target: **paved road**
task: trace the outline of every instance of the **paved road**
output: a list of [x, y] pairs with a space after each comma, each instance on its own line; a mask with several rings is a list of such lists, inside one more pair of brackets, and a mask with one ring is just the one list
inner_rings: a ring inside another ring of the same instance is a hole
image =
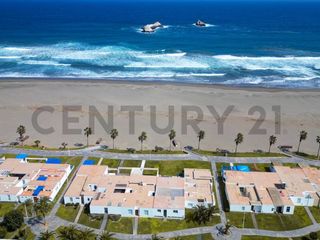
[[[308, 164], [316, 166], [320, 166], [320, 161], [314, 161], [302, 158], [289, 154], [288, 157], [278, 158], [241, 158], [206, 156], [192, 153], [184, 154], [128, 154], [122, 154], [103, 152], [99, 151], [95, 148], [67, 151], [54, 151], [28, 150], [9, 148], [0, 146], [0, 154], [10, 153], [14, 154], [25, 153], [32, 155], [49, 156], [83, 156], [82, 163], [88, 156], [113, 159], [140, 160], [187, 160], [210, 161], [214, 175], [215, 186], [217, 194], [217, 203], [221, 213], [221, 223], [217, 225], [209, 227], [201, 227], [163, 233], [158, 235], [167, 238], [171, 238], [179, 236], [185, 236], [209, 233], [213, 235], [215, 239], [231, 239], [240, 240], [241, 236], [248, 235], [253, 236], [253, 235], [273, 237], [282, 237], [286, 238], [299, 237], [307, 235], [311, 232], [315, 232], [320, 231], [320, 224], [316, 223], [312, 215], [310, 215], [310, 211], [306, 211], [314, 224], [307, 227], [300, 229], [288, 231], [272, 231], [256, 229], [244, 229], [232, 228], [231, 230], [231, 234], [227, 236], [223, 236], [219, 235], [218, 228], [223, 227], [226, 222], [226, 218], [223, 209], [219, 188], [219, 184], [217, 180], [217, 171], [215, 163], [219, 162], [248, 163], [269, 163], [275, 161], [286, 163], [295, 163]], [[60, 205], [63, 194], [47, 218], [47, 222], [49, 223], [48, 230], [52, 231], [61, 226], [67, 226], [75, 223], [72, 223], [59, 218], [55, 214]], [[152, 238], [150, 234], [142, 235], [120, 234], [118, 233], [114, 236], [119, 239], [127, 240], [131, 239], [135, 240], [148, 239]], [[26, 222], [37, 236], [44, 230], [44, 225], [32, 219], [26, 220]], [[102, 231], [95, 229], [92, 229], [97, 235]], [[83, 225], [75, 224], [78, 227], [84, 227]], [[75, 172], [79, 171], [77, 168]]]

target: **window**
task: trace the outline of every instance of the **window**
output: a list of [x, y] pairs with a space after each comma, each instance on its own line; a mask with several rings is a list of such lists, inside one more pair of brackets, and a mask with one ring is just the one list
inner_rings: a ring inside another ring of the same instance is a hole
[[148, 215], [147, 216], [149, 215], [149, 211], [148, 210], [144, 210], [144, 215]]
[[128, 210], [129, 215], [133, 215], [133, 210], [131, 209]]
[[245, 209], [244, 205], [242, 208], [242, 211], [246, 210]]
[[286, 212], [290, 212], [290, 207], [287, 207], [286, 210]]
[[178, 210], [172, 210], [174, 211], [172, 212], [177, 214], [178, 212]]
[[161, 209], [158, 209], [157, 212], [161, 213]]
[[301, 198], [298, 198], [297, 201], [297, 203], [301, 203]]

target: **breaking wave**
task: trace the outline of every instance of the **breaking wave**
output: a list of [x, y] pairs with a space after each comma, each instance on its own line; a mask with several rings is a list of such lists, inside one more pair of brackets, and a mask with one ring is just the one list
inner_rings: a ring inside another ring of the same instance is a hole
[[159, 80], [201, 83], [245, 85], [260, 85], [268, 87], [320, 87], [320, 57], [316, 56], [250, 56], [216, 55], [189, 53], [178, 50], [174, 51], [163, 50], [153, 51], [144, 51], [124, 46], [96, 46], [73, 42], [50, 45], [34, 46], [0, 46], [0, 77], [56, 77], [67, 78], [126, 79], [151, 81], [155, 79]]

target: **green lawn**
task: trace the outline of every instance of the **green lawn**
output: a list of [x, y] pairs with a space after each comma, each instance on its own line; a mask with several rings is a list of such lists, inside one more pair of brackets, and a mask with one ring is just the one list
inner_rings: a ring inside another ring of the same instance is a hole
[[[220, 223], [220, 217], [218, 216], [214, 216], [211, 220], [211, 221], [204, 225], [199, 225], [195, 223], [191, 222], [187, 222], [186, 220], [162, 219], [154, 218], [139, 218], [138, 233], [141, 234], [155, 234], [163, 232], [167, 232], [172, 231], [184, 229], [193, 228], [204, 226], [212, 226], [218, 223]], [[186, 210], [186, 215], [188, 211], [193, 211], [191, 210]]]
[[210, 169], [211, 171], [211, 163], [209, 162], [200, 161], [186, 160], [178, 160], [174, 161], [146, 161], [146, 163], [145, 167], [148, 168], [159, 168], [160, 175], [165, 176], [175, 176], [182, 175], [183, 173], [184, 168], [193, 168], [197, 169], [201, 168], [206, 169]]
[[123, 163], [122, 167], [139, 167], [141, 166], [141, 162], [143, 161], [139, 160], [125, 160]]
[[59, 217], [65, 220], [72, 222], [74, 222], [74, 221], [76, 217], [80, 207], [78, 206], [69, 206], [61, 205], [58, 210], [56, 214]]
[[299, 167], [300, 166], [296, 163], [284, 163], [281, 165], [286, 166], [293, 168]]
[[133, 232], [133, 218], [129, 218], [121, 217], [120, 220], [116, 221], [108, 220], [108, 224], [106, 228], [107, 231], [117, 233], [121, 233], [132, 234]]
[[298, 154], [298, 152], [294, 152], [294, 154], [295, 154], [302, 157], [307, 158], [311, 160], [318, 160], [317, 156], [315, 155], [308, 154], [303, 152], [299, 152]]
[[1, 159], [2, 157], [9, 158], [15, 158], [16, 156], [16, 154], [3, 154], [2, 156], [1, 154]]
[[[213, 240], [213, 236], [212, 238], [211, 234], [203, 234], [201, 235], [197, 235], [187, 236], [179, 237], [180, 240]], [[175, 238], [170, 238], [170, 240], [175, 240]]]
[[[23, 204], [19, 204], [17, 208], [16, 209], [22, 212], [25, 217], [26, 217], [25, 205]], [[33, 206], [28, 206], [27, 208], [27, 212], [29, 217], [32, 216], [33, 212]]]
[[[252, 152], [238, 152], [237, 154], [233, 153], [230, 153], [229, 152], [228, 157], [287, 157], [283, 154], [279, 153], [275, 153], [271, 152], [271, 153], [264, 152], [260, 153]], [[194, 150], [194, 152], [204, 155], [217, 156], [225, 156], [223, 153], [215, 152], [216, 151], [204, 150]]]
[[[150, 150], [146, 150], [140, 151], [142, 150], [138, 150], [134, 152], [137, 154], [185, 154], [185, 152], [178, 150], [174, 150], [170, 151], [168, 150], [158, 151]], [[102, 151], [114, 153], [128, 153], [130, 152], [126, 149], [110, 149], [106, 150], [99, 150]]]
[[78, 223], [89, 227], [99, 229], [101, 225], [103, 218], [103, 216], [93, 217], [89, 215], [82, 212], [79, 219]]
[[[297, 237], [291, 239], [295, 240], [312, 240], [312, 238], [310, 238], [310, 234], [307, 235], [302, 237]], [[319, 239], [320, 235], [320, 231], [316, 232], [316, 233], [318, 237], [317, 239]]]
[[226, 216], [229, 221], [230, 224], [238, 228], [254, 228], [254, 226], [252, 220], [251, 213], [247, 213], [231, 212], [226, 212]]
[[119, 174], [124, 175], [130, 175], [131, 173], [131, 169], [120, 169], [119, 172]]
[[7, 239], [18, 239], [31, 240], [35, 240], [36, 238], [36, 237], [29, 227], [26, 227], [26, 225], [23, 225], [21, 228], [13, 232], [8, 232], [5, 237]]
[[255, 236], [244, 236], [240, 239], [243, 240], [288, 240], [288, 238], [283, 238], [271, 237]]
[[2, 202], [1, 204], [0, 202], [0, 217], [3, 217], [4, 215], [12, 210], [14, 210], [16, 205], [15, 203], [6, 203]]
[[280, 231], [297, 229], [305, 227], [311, 225], [312, 223], [307, 214], [304, 208], [305, 207], [295, 207], [295, 211], [293, 215], [273, 214], [256, 214], [256, 218], [258, 225], [258, 229], [273, 230]]
[[318, 207], [311, 207], [309, 208], [313, 216], [318, 223], [320, 223], [320, 208]]
[[120, 162], [120, 160], [112, 159], [103, 159], [101, 163], [101, 165], [106, 165], [111, 168], [117, 168], [119, 166]]
[[143, 173], [143, 175], [156, 176], [157, 175], [157, 171], [155, 170], [144, 170]]
[[38, 147], [35, 145], [31, 145], [15, 146], [11, 147], [14, 148], [22, 149], [33, 150], [44, 150], [57, 151], [61, 151], [78, 150], [83, 149], [87, 147], [88, 146], [78, 147], [70, 147], [65, 149], [59, 148], [61, 147], [57, 148], [47, 147], [42, 148], [41, 143], [39, 147]]

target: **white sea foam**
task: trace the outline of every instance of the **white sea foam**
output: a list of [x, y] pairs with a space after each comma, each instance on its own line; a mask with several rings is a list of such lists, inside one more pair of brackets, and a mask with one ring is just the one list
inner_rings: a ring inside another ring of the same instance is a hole
[[72, 65], [70, 64], [65, 64], [52, 61], [48, 61], [34, 60], [27, 60], [25, 61], [24, 61], [19, 62], [23, 64], [34, 65], [40, 65], [57, 66], [61, 66], [68, 67]]
[[30, 51], [30, 49], [28, 48], [14, 47], [4, 47], [3, 50], [10, 51], [19, 52], [23, 52]]
[[[213, 24], [210, 24], [206, 23], [206, 25], [201, 27], [202, 28], [206, 28], [215, 27], [217, 26]], [[195, 23], [191, 25], [198, 27]], [[200, 28], [200, 27], [199, 27], [199, 28]]]
[[18, 59], [21, 57], [17, 56], [0, 56], [0, 59]]

